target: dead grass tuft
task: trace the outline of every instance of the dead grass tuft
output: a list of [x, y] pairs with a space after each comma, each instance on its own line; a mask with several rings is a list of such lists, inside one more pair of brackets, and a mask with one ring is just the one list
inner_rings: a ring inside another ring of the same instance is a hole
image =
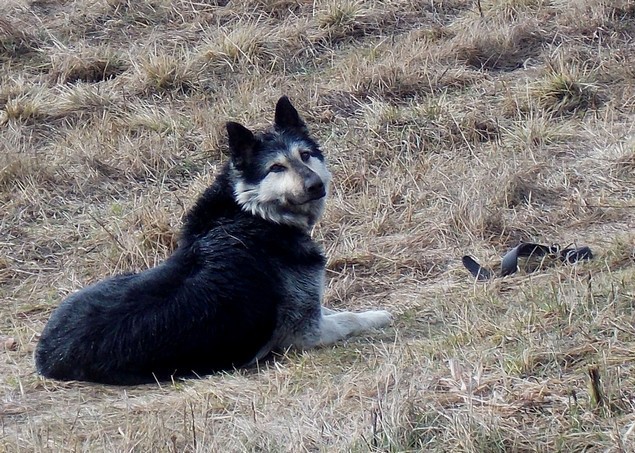
[[516, 23], [508, 23], [500, 20], [478, 21], [465, 24], [465, 28], [461, 28], [454, 40], [455, 45], [448, 57], [457, 59], [474, 68], [498, 71], [512, 71], [524, 67], [530, 58], [536, 58], [540, 53], [544, 39], [543, 32], [534, 19], [529, 19]]
[[13, 98], [8, 99], [4, 106], [4, 111], [3, 120], [7, 121], [16, 120], [14, 121], [32, 122], [39, 121], [47, 117], [46, 110], [47, 103], [46, 94], [40, 90], [33, 90], [29, 93]]
[[574, 136], [569, 124], [556, 122], [551, 118], [543, 116], [532, 111], [525, 115], [521, 115], [522, 118], [504, 126], [504, 138], [515, 144], [535, 149], [543, 149], [573, 140]]
[[486, 0], [481, 2], [481, 10], [486, 15], [499, 17], [509, 22], [514, 22], [529, 16], [534, 16], [538, 14], [546, 12], [547, 8], [548, 2], [544, 0]]
[[548, 112], [554, 115], [561, 115], [583, 113], [590, 109], [597, 109], [601, 103], [601, 98], [598, 93], [596, 85], [588, 81], [580, 69], [573, 66], [562, 67], [561, 65], [553, 64], [549, 64], [547, 74], [541, 84], [536, 88], [535, 92], [539, 105]]
[[308, 0], [260, 0], [254, 1], [242, 0], [240, 1], [232, 2], [237, 11], [242, 11], [257, 12], [257, 14], [269, 16], [278, 19], [283, 19], [290, 15], [298, 15], [308, 8], [313, 7], [313, 2]]
[[470, 112], [461, 119], [460, 124], [455, 124], [454, 134], [462, 138], [469, 143], [479, 143], [486, 142], [497, 139], [499, 136], [499, 128], [495, 121], [489, 118], [480, 116], [480, 115], [474, 112]]
[[633, 6], [631, 0], [620, 0], [613, 2], [601, 2], [590, 0], [578, 0], [567, 3], [559, 1], [556, 5], [558, 14], [556, 18], [563, 31], [571, 36], [576, 36], [591, 41], [597, 40], [606, 31], [607, 39], [622, 39], [628, 36], [630, 29], [633, 25]]
[[353, 36], [363, 31], [364, 19], [368, 12], [363, 2], [358, 0], [332, 0], [324, 3], [316, 14], [318, 26], [326, 31], [328, 38], [332, 41], [336, 41], [347, 36]]
[[132, 63], [134, 68], [139, 76], [144, 90], [150, 93], [157, 93], [174, 92], [187, 93], [199, 86], [200, 80], [200, 67], [191, 56], [182, 52], [176, 52], [164, 53], [153, 51], [140, 59]]
[[164, 0], [153, 0], [138, 2], [131, 0], [106, 0], [107, 5], [111, 8], [111, 14], [119, 18], [126, 23], [138, 26], [151, 26], [168, 21], [177, 13], [173, 8], [172, 2]]
[[37, 181], [43, 185], [54, 181], [54, 171], [48, 163], [40, 156], [28, 155], [4, 151], [0, 156], [0, 193], [11, 194], [13, 191], [27, 188]]
[[39, 45], [38, 41], [36, 37], [19, 25], [6, 18], [0, 18], [0, 62], [6, 59], [13, 58], [17, 58], [26, 54], [32, 53], [38, 49]]
[[58, 83], [74, 83], [79, 82], [94, 83], [112, 79], [120, 75], [128, 68], [128, 64], [120, 54], [108, 48], [101, 48], [99, 49], [86, 49], [79, 51], [74, 51], [68, 48], [63, 52], [52, 53], [51, 58], [51, 65], [50, 78]]
[[262, 67], [273, 67], [276, 63], [276, 57], [270, 47], [275, 38], [266, 25], [257, 22], [244, 24], [239, 23], [230, 29], [222, 28], [216, 31], [205, 43], [199, 51], [206, 67], [216, 70], [224, 70], [237, 71]]
[[507, 185], [502, 192], [504, 199], [504, 205], [511, 209], [519, 206], [536, 204], [543, 207], [555, 204], [557, 204], [559, 199], [562, 195], [559, 191], [545, 186], [541, 181], [541, 166], [534, 166], [533, 168], [525, 169], [509, 178]]

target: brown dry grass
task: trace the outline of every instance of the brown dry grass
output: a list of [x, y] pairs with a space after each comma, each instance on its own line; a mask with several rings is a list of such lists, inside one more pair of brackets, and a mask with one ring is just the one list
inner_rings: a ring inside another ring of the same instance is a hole
[[[454, 0], [439, 2], [340, 0], [179, 1], [155, 0], [11, 0], [4, 2], [0, 36], [0, 452], [249, 451], [635, 451], [635, 233], [635, 51], [635, 3], [631, 1]], [[314, 234], [329, 253], [327, 305], [354, 310], [380, 306], [396, 313], [394, 328], [331, 348], [285, 355], [264, 367], [169, 385], [121, 388], [43, 380], [34, 373], [32, 352], [50, 312], [66, 294], [110, 274], [153, 266], [170, 253], [184, 211], [210, 182], [224, 159], [223, 122], [232, 119], [259, 126], [271, 121], [273, 102], [282, 94], [290, 95], [323, 145], [334, 172], [334, 189], [327, 213]], [[592, 245], [598, 258], [574, 267], [553, 267], [476, 285], [459, 263], [466, 251], [494, 264], [501, 253], [520, 239]]]

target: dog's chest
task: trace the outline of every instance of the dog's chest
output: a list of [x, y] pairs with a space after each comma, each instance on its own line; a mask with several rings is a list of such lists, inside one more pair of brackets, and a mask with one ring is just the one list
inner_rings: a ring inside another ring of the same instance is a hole
[[324, 286], [325, 274], [325, 258], [319, 246], [311, 241], [308, 240], [304, 241], [299, 241], [294, 250], [294, 258], [286, 261], [282, 266], [280, 275], [281, 279], [282, 291], [284, 295], [285, 304], [293, 305], [295, 309], [309, 305], [313, 306], [321, 304], [322, 295]]
[[324, 268], [321, 266], [302, 266], [304, 267], [290, 269], [285, 273], [282, 280], [283, 290], [286, 300], [291, 300], [296, 303], [299, 301], [308, 301], [320, 303], [322, 295], [324, 283]]

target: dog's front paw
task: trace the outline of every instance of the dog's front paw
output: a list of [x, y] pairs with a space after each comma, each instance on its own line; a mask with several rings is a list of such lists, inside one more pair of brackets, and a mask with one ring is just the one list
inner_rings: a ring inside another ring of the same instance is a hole
[[369, 327], [376, 328], [380, 328], [389, 326], [392, 322], [393, 318], [391, 314], [387, 311], [383, 310], [377, 310], [373, 311], [369, 311], [364, 313], [366, 319], [368, 323]]

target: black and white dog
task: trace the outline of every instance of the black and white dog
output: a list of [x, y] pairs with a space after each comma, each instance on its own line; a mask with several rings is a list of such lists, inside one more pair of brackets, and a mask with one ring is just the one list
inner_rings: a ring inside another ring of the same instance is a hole
[[227, 128], [231, 158], [216, 179], [187, 214], [177, 250], [160, 266], [135, 274], [118, 275], [89, 286], [67, 298], [53, 313], [41, 336], [35, 355], [37, 370], [46, 377], [64, 380], [80, 380], [126, 385], [166, 380], [181, 376], [198, 376], [252, 364], [274, 351], [293, 347], [302, 349], [329, 344], [369, 329], [388, 326], [392, 319], [387, 311], [337, 312], [322, 307], [326, 260], [321, 249], [310, 237], [310, 230], [322, 214], [331, 177], [321, 151], [287, 97], [281, 97], [276, 106], [274, 128], [256, 135], [240, 124], [229, 121]]

